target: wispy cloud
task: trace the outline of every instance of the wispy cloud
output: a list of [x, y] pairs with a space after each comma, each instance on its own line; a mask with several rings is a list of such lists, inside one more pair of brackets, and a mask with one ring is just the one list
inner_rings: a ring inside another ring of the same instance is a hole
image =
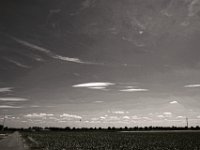
[[13, 36], [9, 36], [10, 38], [14, 40], [20, 44], [28, 47], [34, 49], [48, 54], [49, 53], [50, 55], [51, 51], [47, 49], [36, 45], [28, 42], [20, 39]]
[[65, 61], [73, 62], [78, 63], [84, 64], [86, 62], [84, 62], [77, 58], [72, 58], [59, 55], [52, 55], [53, 58]]
[[114, 83], [106, 82], [92, 82], [88, 83], [84, 83], [75, 85], [72, 86], [75, 87], [104, 87], [112, 85], [114, 85]]
[[190, 85], [186, 85], [183, 87], [188, 88], [193, 88], [200, 87], [200, 84], [188, 84]]
[[142, 89], [136, 88], [132, 88], [130, 89], [123, 89], [119, 91], [124, 92], [142, 92], [149, 91], [149, 89]]
[[82, 64], [88, 64], [99, 65], [103, 65], [100, 63], [95, 63], [87, 61], [83, 61], [78, 58], [73, 58], [59, 55], [54, 53], [50, 50], [42, 47], [35, 44], [33, 44], [24, 40], [22, 40], [13, 36], [6, 35], [9, 37], [20, 44], [33, 49], [44, 53], [48, 55], [50, 57], [55, 59], [64, 61], [77, 63]]
[[17, 108], [23, 108], [20, 106], [14, 106], [4, 105], [0, 105], [0, 108], [10, 108], [8, 109]]
[[8, 59], [6, 58], [7, 61], [14, 64], [15, 65], [22, 68], [27, 68], [25, 69], [32, 68], [30, 66], [23, 64], [17, 61], [12, 59]]
[[73, 85], [72, 87], [77, 88], [86, 88], [100, 90], [108, 90], [106, 89], [108, 86], [115, 85], [115, 83], [105, 82], [88, 82], [90, 83], [85, 83]]
[[93, 103], [103, 103], [105, 101], [96, 101]]
[[168, 102], [171, 104], [178, 104], [178, 101], [170, 101], [172, 102]]
[[128, 114], [130, 112], [126, 111], [118, 110], [116, 111], [111, 111], [111, 113], [118, 114]]
[[103, 63], [98, 63], [86, 61], [83, 61], [78, 58], [73, 58], [59, 55], [54, 54], [56, 55], [52, 55], [52, 58], [57, 59], [62, 61], [66, 61], [71, 62], [82, 64], [95, 65], [103, 65]]
[[37, 105], [32, 105], [29, 107], [34, 108], [38, 108], [42, 106]]
[[172, 113], [170, 112], [165, 112], [162, 114], [166, 117], [171, 117], [172, 115]]
[[162, 115], [157, 115], [158, 118], [164, 118], [166, 116]]
[[114, 111], [111, 113], [118, 114], [125, 114], [125, 112], [123, 111]]
[[42, 113], [34, 113], [30, 114], [24, 115], [24, 117], [31, 118], [39, 118], [50, 117], [54, 116], [54, 114]]
[[94, 89], [105, 90], [107, 88], [105, 87], [87, 87], [90, 89]]
[[187, 117], [181, 116], [177, 116], [176, 118], [180, 119], [185, 118]]
[[0, 88], [0, 92], [11, 92], [13, 88], [14, 87], [3, 87], [5, 88]]
[[76, 115], [74, 115], [65, 113], [59, 116], [62, 118], [70, 118], [81, 119], [83, 117]]
[[123, 119], [130, 119], [130, 117], [128, 116], [123, 116]]
[[29, 100], [25, 98], [11, 97], [0, 97], [0, 101], [11, 101], [15, 102], [22, 101], [27, 101]]
[[133, 120], [137, 120], [142, 119], [136, 115], [135, 115], [131, 117]]
[[200, 11], [200, 1], [198, 0], [191, 0], [193, 1], [189, 4], [188, 8], [188, 12], [189, 10], [188, 16], [191, 17], [193, 16]]

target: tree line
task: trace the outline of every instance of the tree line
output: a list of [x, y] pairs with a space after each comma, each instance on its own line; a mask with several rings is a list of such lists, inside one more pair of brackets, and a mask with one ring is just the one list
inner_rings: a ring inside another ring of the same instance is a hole
[[67, 127], [63, 128], [59, 127], [44, 127], [35, 126], [27, 128], [17, 128], [3, 127], [3, 125], [0, 125], [0, 130], [9, 131], [149, 131], [170, 130], [200, 130], [200, 127], [198, 126], [192, 127], [194, 126], [188, 127], [181, 127], [173, 126], [169, 127], [157, 126], [153, 126], [137, 127], [139, 126], [133, 127], [126, 127], [128, 126], [122, 127], [118, 127], [120, 128], [114, 127], [110, 127], [110, 126], [106, 128], [98, 127], [84, 127], [80, 128], [74, 127]]

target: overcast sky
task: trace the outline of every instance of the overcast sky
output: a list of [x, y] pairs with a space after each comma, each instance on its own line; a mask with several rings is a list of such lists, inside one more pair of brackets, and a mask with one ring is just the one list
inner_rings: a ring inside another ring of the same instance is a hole
[[36, 126], [74, 126], [78, 127], [101, 126], [120, 126], [177, 125], [186, 126], [185, 118], [188, 117], [190, 125], [200, 124], [200, 6], [200, 0], [83, 0], [12, 0], [1, 0], [0, 5], [0, 120], [1, 122], [5, 113], [7, 118], [6, 125], [19, 127]]

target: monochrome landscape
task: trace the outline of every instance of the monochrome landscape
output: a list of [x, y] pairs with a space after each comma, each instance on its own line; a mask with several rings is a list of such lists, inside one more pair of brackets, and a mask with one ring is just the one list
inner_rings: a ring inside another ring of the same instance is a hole
[[199, 150], [200, 124], [200, 0], [27, 0], [0, 0], [0, 7], [0, 142], [0, 149], [7, 150], [22, 150], [26, 149], [35, 150], [75, 150], [87, 149], [116, 150], [120, 149], [147, 150]]

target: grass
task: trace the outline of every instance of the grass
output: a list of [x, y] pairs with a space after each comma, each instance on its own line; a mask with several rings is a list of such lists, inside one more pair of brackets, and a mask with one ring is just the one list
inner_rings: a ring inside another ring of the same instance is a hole
[[52, 132], [26, 132], [22, 133], [23, 136], [27, 141], [32, 150], [200, 150], [200, 132], [176, 132], [178, 133], [172, 132], [145, 132], [147, 133], [141, 132], [130, 133], [116, 132], [90, 131], [84, 132], [85, 131], [75, 132], [72, 131], [68, 132]]

